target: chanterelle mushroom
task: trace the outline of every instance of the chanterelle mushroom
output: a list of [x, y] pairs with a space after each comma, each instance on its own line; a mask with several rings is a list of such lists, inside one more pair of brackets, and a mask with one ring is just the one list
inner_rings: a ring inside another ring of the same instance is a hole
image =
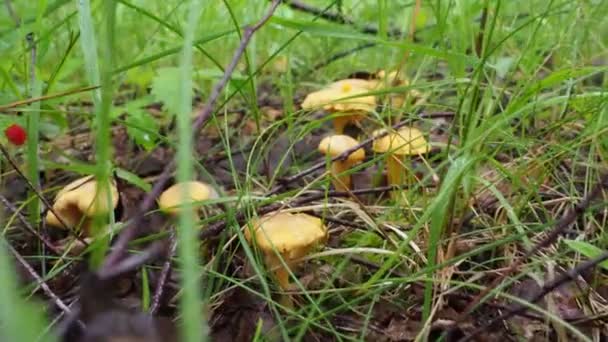
[[[405, 182], [407, 170], [404, 164], [405, 157], [412, 155], [420, 155], [428, 152], [429, 146], [423, 135], [418, 129], [409, 127], [404, 127], [395, 132], [384, 136], [375, 140], [373, 144], [373, 150], [378, 153], [386, 153], [386, 160], [388, 176], [388, 183], [391, 185], [401, 185]], [[374, 135], [378, 135], [382, 130], [374, 131]], [[393, 196], [399, 192], [392, 191]]]
[[[338, 160], [331, 163], [332, 182], [337, 191], [348, 191], [351, 187], [351, 176], [343, 173], [354, 165], [362, 161], [365, 157], [365, 152], [363, 148], [359, 148], [353, 152], [344, 160]], [[321, 141], [318, 148], [320, 152], [333, 158], [355, 147], [359, 144], [358, 141], [351, 137], [346, 135], [334, 135], [323, 138]]]
[[91, 176], [87, 176], [78, 179], [70, 183], [57, 193], [53, 207], [53, 211], [58, 214], [68, 227], [64, 226], [51, 210], [48, 211], [45, 219], [48, 225], [68, 229], [73, 229], [77, 227], [82, 223], [81, 229], [88, 235], [88, 231], [93, 217], [106, 215], [117, 206], [119, 197], [115, 182], [110, 180], [109, 184], [110, 196], [107, 193], [107, 188], [103, 189], [98, 189], [98, 182]]
[[[207, 200], [217, 198], [217, 193], [211, 186], [205, 183], [196, 181], [189, 181], [187, 182], [177, 183], [165, 190], [159, 197], [158, 202], [160, 210], [170, 215], [175, 216], [179, 214], [181, 208], [180, 207], [188, 203], [198, 202]], [[187, 190], [188, 198], [186, 202], [184, 202], [183, 194], [183, 190]]]
[[304, 256], [312, 249], [316, 246], [323, 243], [327, 240], [327, 229], [320, 219], [307, 214], [299, 213], [295, 214], [283, 212], [275, 212], [262, 217], [253, 219], [250, 223], [251, 229], [245, 227], [245, 237], [250, 243], [255, 242], [264, 255], [266, 264], [269, 269], [275, 269], [274, 274], [279, 285], [284, 289], [289, 288], [289, 274], [288, 269], [284, 268], [282, 263], [278, 255], [282, 257], [285, 263], [292, 269], [295, 265], [295, 260]]
[[375, 83], [359, 79], [347, 79], [331, 83], [327, 88], [308, 94], [301, 106], [304, 109], [312, 109], [320, 107], [331, 113], [344, 113], [334, 119], [334, 129], [337, 134], [342, 134], [345, 126], [349, 123], [360, 121], [366, 114], [375, 110], [376, 106], [376, 96], [364, 95], [375, 87]]

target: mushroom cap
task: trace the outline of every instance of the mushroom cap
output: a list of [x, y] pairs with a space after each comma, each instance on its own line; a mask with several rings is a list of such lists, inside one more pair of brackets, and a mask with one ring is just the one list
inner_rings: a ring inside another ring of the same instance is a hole
[[[110, 200], [108, 202], [107, 189], [98, 189], [98, 182], [91, 176], [85, 176], [72, 182], [67, 185], [57, 193], [53, 206], [53, 210], [58, 213], [69, 227], [66, 228], [74, 228], [79, 224], [83, 217], [91, 217], [99, 215], [106, 215], [117, 206], [119, 197], [115, 182], [113, 180], [109, 182]], [[48, 211], [46, 217], [46, 222], [48, 225], [65, 228], [52, 211]]]
[[[322, 153], [326, 155], [330, 155], [332, 158], [337, 156], [344, 152], [357, 146], [360, 143], [355, 139], [346, 135], [332, 135], [326, 137], [322, 139], [317, 149]], [[365, 152], [363, 148], [359, 148], [353, 152], [348, 156], [347, 161], [352, 162], [359, 162], [365, 158]]]
[[[196, 181], [188, 181], [186, 182], [176, 183], [163, 192], [158, 199], [158, 204], [161, 211], [171, 215], [178, 215], [180, 211], [180, 207], [187, 203], [196, 202], [217, 198], [218, 197], [216, 191], [209, 185], [205, 183]], [[182, 196], [183, 189], [187, 189], [189, 198], [190, 199], [184, 203]]]
[[[375, 140], [373, 144], [373, 151], [380, 153], [389, 152], [396, 155], [416, 155], [428, 152], [429, 146], [421, 131], [412, 127], [402, 127], [397, 132], [391, 133], [381, 138]], [[383, 130], [377, 130], [372, 134], [375, 136], [383, 132]]]
[[255, 235], [255, 241], [260, 249], [266, 254], [273, 254], [275, 249], [285, 258], [289, 260], [299, 258], [305, 255], [314, 247], [318, 244], [326, 241], [327, 237], [327, 229], [320, 219], [307, 214], [299, 213], [295, 214], [284, 212], [279, 212], [266, 215], [260, 218], [254, 219], [251, 223], [252, 229], [245, 229], [245, 236], [248, 241], [252, 242], [252, 231]]
[[331, 84], [327, 87], [318, 91], [308, 94], [300, 106], [304, 109], [312, 109], [320, 107], [331, 112], [347, 112], [351, 111], [362, 112], [372, 112], [376, 107], [376, 96], [362, 95], [368, 92], [375, 87], [371, 82], [358, 79], [345, 79]]

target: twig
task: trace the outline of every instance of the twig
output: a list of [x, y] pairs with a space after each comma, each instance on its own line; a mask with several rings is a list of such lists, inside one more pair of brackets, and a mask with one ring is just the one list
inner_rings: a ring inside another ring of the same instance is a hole
[[106, 280], [111, 279], [132, 271], [140, 267], [144, 264], [156, 258], [162, 254], [165, 249], [165, 243], [162, 241], [157, 241], [139, 253], [130, 256], [108, 267], [99, 270], [97, 275], [100, 280]]
[[590, 192], [571, 210], [560, 219], [556, 223], [553, 229], [549, 232], [545, 238], [538, 243], [521, 258], [512, 264], [502, 275], [498, 277], [483, 291], [474, 298], [460, 316], [459, 321], [463, 320], [465, 316], [473, 312], [478, 303], [485, 297], [509, 276], [515, 272], [526, 260], [541, 250], [554, 243], [580, 215], [584, 213], [591, 203], [601, 192], [608, 180], [608, 173], [602, 176], [591, 192]]
[[[287, 185], [313, 173], [314, 172], [323, 168], [327, 165], [327, 160], [324, 159], [311, 167], [298, 173], [298, 174], [283, 178], [278, 180], [280, 184], [267, 195], [274, 195], [284, 190], [287, 186]], [[361, 148], [371, 144], [375, 140], [385, 136], [391, 132], [387, 130], [365, 140], [356, 146], [345, 151], [337, 156], [332, 158], [330, 162], [347, 159], [350, 154]], [[418, 117], [425, 118], [453, 117], [454, 113], [452, 112], [437, 112], [433, 113], [422, 114]], [[413, 120], [405, 120], [392, 126], [392, 130], [396, 130], [411, 123]]]
[[351, 49], [337, 53], [331, 56], [325, 60], [314, 65], [311, 70], [317, 70], [322, 68], [338, 60], [348, 56], [359, 51], [376, 46], [378, 44], [373, 42], [368, 42]]
[[[73, 312], [50, 288], [48, 285], [38, 274], [27, 262], [21, 255], [7, 240], [5, 244], [9, 250], [15, 258], [35, 281], [36, 285], [40, 287], [43, 291], [52, 301], [55, 305], [67, 315]], [[84, 328], [84, 324], [79, 320], [76, 322]]]
[[99, 88], [99, 86], [87, 86], [89, 87], [80, 88], [71, 90], [49, 95], [39, 96], [41, 97], [30, 98], [14, 102], [0, 106], [0, 111], [5, 111], [9, 109], [25, 105], [31, 104], [35, 102], [43, 101], [51, 99], [75, 94], [92, 90]]
[[[339, 13], [331, 12], [317, 8], [297, 0], [289, 0], [284, 2], [290, 7], [295, 10], [312, 14], [327, 20], [338, 23], [351, 25], [357, 27], [355, 21]], [[380, 30], [376, 27], [371, 25], [366, 25], [357, 29], [361, 32], [368, 34], [378, 34]], [[393, 28], [387, 31], [387, 35], [390, 37], [400, 37], [403, 35], [402, 31], [397, 28]]]
[[167, 259], [164, 263], [158, 278], [155, 291], [153, 296], [151, 305], [148, 312], [152, 315], [156, 314], [160, 305], [161, 300], [163, 296], [166, 282], [171, 273], [172, 260], [175, 254], [177, 245], [177, 240], [175, 235], [175, 231], [173, 230], [169, 239], [170, 245], [167, 255]]
[[[361, 257], [355, 255], [351, 255], [348, 259], [352, 262], [373, 270], [380, 270], [382, 266], [373, 262]], [[469, 294], [457, 292], [448, 292], [441, 295], [459, 299], [469, 301], [474, 297]], [[545, 322], [546, 318], [541, 316], [523, 312], [516, 315], [539, 321]], [[505, 310], [510, 308], [503, 304], [494, 302], [486, 302], [485, 305], [496, 308], [500, 310]], [[409, 276], [394, 269], [388, 271], [392, 275], [399, 278], [406, 278]], [[425, 285], [423, 282], [411, 282], [410, 284], [421, 289], [424, 289]]]
[[[603, 252], [602, 254], [595, 258], [586, 261], [580, 264], [551, 281], [544, 284], [540, 291], [529, 300], [530, 303], [535, 303], [542, 299], [543, 297], [557, 288], [570, 281], [575, 280], [579, 275], [600, 263], [608, 259], [608, 252]], [[527, 306], [519, 306], [493, 319], [488, 323], [478, 328], [467, 336], [460, 340], [462, 342], [471, 340], [478, 335], [496, 324], [522, 312], [526, 310]]]
[[11, 204], [4, 196], [0, 195], [0, 202], [8, 209], [12, 212], [23, 225], [27, 231], [39, 239], [48, 248], [57, 255], [61, 255], [63, 253], [45, 237], [41, 235], [38, 231], [33, 228], [27, 220], [23, 216], [16, 207]]
[[[46, 199], [42, 194], [36, 187], [20, 169], [11, 157], [4, 145], [0, 142], [0, 151], [5, 158], [17, 173], [19, 177], [23, 179], [27, 185], [43, 203], [47, 210], [51, 211], [57, 218], [60, 223], [65, 227], [69, 227], [60, 215], [55, 211], [50, 203]], [[71, 230], [68, 231], [75, 236], [86, 248], [89, 244]]]
[[[348, 191], [315, 191], [302, 197], [287, 203], [274, 202], [255, 210], [258, 215], [262, 215], [288, 207], [296, 208], [305, 204], [326, 198], [346, 197], [350, 197], [354, 195], [360, 195], [378, 193], [401, 189], [406, 187], [390, 186], [385, 186], [381, 187], [367, 188]], [[217, 235], [223, 231], [227, 227], [227, 222], [225, 221], [219, 221], [203, 230], [201, 232], [199, 236], [200, 239], [207, 239]], [[235, 220], [240, 224], [244, 223], [247, 216], [245, 212], [241, 211], [236, 215]]]
[[[212, 114], [218, 98], [230, 79], [241, 57], [244, 53], [254, 33], [258, 30], [269, 20], [281, 1], [279, 0], [274, 0], [269, 9], [265, 14], [255, 25], [245, 28], [240, 43], [222, 77], [214, 87], [211, 92], [206, 103], [195, 119], [192, 126], [193, 130], [192, 134], [196, 137], [208, 121]], [[129, 242], [135, 237], [138, 225], [141, 224], [144, 213], [152, 208], [158, 196], [171, 177], [175, 164], [174, 160], [164, 168], [152, 189], [143, 201], [134, 217], [128, 226], [119, 236], [110, 254], [106, 257], [105, 261], [100, 270], [102, 272], [107, 268], [114, 264], [121, 258]]]

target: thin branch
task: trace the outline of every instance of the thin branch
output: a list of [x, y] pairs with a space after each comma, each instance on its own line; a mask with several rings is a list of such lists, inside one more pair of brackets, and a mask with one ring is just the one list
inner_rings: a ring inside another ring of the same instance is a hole
[[[544, 284], [540, 291], [529, 300], [530, 303], [536, 303], [549, 293], [568, 282], [574, 280], [584, 272], [607, 260], [608, 260], [608, 252], [603, 252], [602, 254], [595, 258], [586, 261], [578, 265], [567, 272], [564, 273], [552, 280]], [[517, 306], [517, 307], [493, 319], [486, 324], [478, 328], [467, 336], [460, 340], [461, 342], [473, 340], [476, 336], [500, 322], [508, 319], [513, 316], [525, 311], [528, 307], [524, 306]]]
[[554, 243], [568, 228], [578, 217], [582, 215], [591, 204], [594, 199], [599, 196], [605, 185], [608, 184], [608, 173], [602, 176], [591, 192], [590, 192], [577, 204], [560, 219], [556, 222], [554, 227], [547, 235], [544, 239], [539, 242], [522, 257], [511, 265], [502, 275], [498, 277], [483, 291], [474, 298], [461, 314], [459, 320], [463, 320], [465, 316], [473, 312], [477, 304], [509, 276], [519, 269], [527, 259], [534, 255], [538, 252]]
[[149, 314], [153, 315], [158, 311], [164, 292], [166, 281], [171, 274], [171, 270], [172, 260], [176, 252], [177, 240], [175, 235], [175, 231], [173, 230], [169, 239], [170, 243], [170, 246], [167, 253], [167, 258], [164, 263], [158, 278], [155, 291], [153, 296], [151, 305], [149, 309]]
[[[366, 25], [362, 27], [359, 27], [354, 20], [339, 13], [331, 12], [317, 8], [297, 0], [284, 1], [291, 8], [302, 12], [309, 13], [327, 20], [330, 21], [342, 24], [347, 24], [353, 26], [363, 33], [375, 35], [379, 33], [379, 29], [377, 27], [370, 25]], [[386, 34], [390, 37], [399, 37], [403, 36], [403, 32], [397, 28], [391, 28]]]
[[143, 265], [155, 259], [163, 253], [165, 249], [165, 243], [162, 241], [157, 241], [138, 253], [125, 258], [116, 263], [113, 264], [98, 271], [97, 275], [100, 280], [106, 280], [114, 278], [137, 269]]
[[321, 62], [315, 64], [311, 70], [317, 70], [322, 68], [338, 60], [348, 56], [359, 51], [376, 46], [378, 44], [373, 42], [368, 42], [357, 46], [351, 49], [337, 53], [333, 55]]
[[30, 233], [39, 239], [48, 248], [57, 255], [62, 255], [62, 251], [61, 251], [51, 242], [47, 238], [43, 236], [35, 229], [29, 223], [16, 207], [11, 204], [4, 196], [0, 195], [0, 201], [7, 209], [13, 213], [29, 233]]
[[[72, 310], [52, 291], [46, 282], [42, 278], [29, 264], [21, 255], [7, 240], [5, 244], [9, 250], [15, 258], [35, 281], [36, 286], [39, 286], [43, 291], [51, 300], [55, 305], [57, 307], [67, 315], [71, 314]], [[84, 324], [79, 320], [76, 322], [84, 328]]]
[[[279, 0], [274, 0], [266, 13], [255, 25], [245, 28], [241, 41], [221, 79], [213, 88], [204, 106], [197, 116], [192, 125], [193, 129], [192, 134], [196, 137], [208, 121], [213, 113], [215, 105], [220, 95], [230, 79], [240, 59], [244, 53], [254, 33], [260, 29], [271, 17], [281, 1]], [[115, 263], [121, 258], [125, 251], [129, 242], [135, 237], [137, 231], [137, 227], [141, 224], [144, 213], [151, 209], [154, 205], [156, 199], [170, 179], [176, 163], [172, 160], [164, 169], [152, 189], [144, 199], [133, 219], [127, 227], [120, 235], [117, 240], [112, 251], [106, 258], [104, 263], [101, 268], [101, 272]]]
[[71, 90], [49, 95], [39, 96], [41, 97], [30, 98], [14, 102], [0, 106], [0, 111], [5, 111], [13, 108], [31, 104], [37, 102], [61, 97], [80, 93], [92, 90], [99, 88], [99, 86], [87, 86], [89, 87], [80, 88]]
[[[360, 195], [386, 192], [406, 188], [405, 186], [401, 187], [397, 186], [385, 186], [381, 187], [367, 188], [348, 191], [337, 191], [333, 190], [329, 191], [314, 191], [292, 201], [287, 203], [274, 202], [265, 206], [256, 209], [257, 215], [262, 215], [279, 210], [286, 207], [296, 208], [312, 202], [326, 198], [349, 197]], [[226, 228], [227, 224], [226, 220], [220, 221], [202, 230], [199, 236], [200, 239], [208, 239], [221, 233]], [[248, 215], [243, 211], [241, 211], [235, 215], [235, 221], [239, 224], [243, 224]]]
[[[361, 257], [354, 255], [349, 256], [349, 260], [354, 263], [365, 267], [374, 270], [380, 270], [382, 266], [371, 261]], [[441, 294], [447, 297], [451, 297], [462, 300], [470, 301], [473, 297], [472, 295], [466, 293], [456, 292], [448, 292]], [[534, 320], [543, 322], [547, 319], [541, 316], [525, 312], [520, 312], [522, 313], [517, 313], [517, 315], [528, 318]], [[509, 309], [509, 307], [503, 304], [495, 302], [486, 302], [485, 305], [501, 310]], [[392, 275], [399, 278], [407, 278], [407, 275], [397, 270], [393, 269], [388, 271]], [[411, 282], [410, 284], [423, 290], [425, 286], [424, 282]]]

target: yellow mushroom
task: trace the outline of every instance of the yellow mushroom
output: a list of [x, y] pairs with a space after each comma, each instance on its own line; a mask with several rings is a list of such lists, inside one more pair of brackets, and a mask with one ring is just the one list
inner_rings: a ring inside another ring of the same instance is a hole
[[[294, 214], [285, 212], [275, 212], [250, 221], [250, 229], [245, 226], [245, 237], [250, 243], [254, 242], [264, 255], [267, 267], [274, 271], [275, 278], [282, 289], [289, 289], [289, 270], [282, 265], [281, 258], [290, 269], [295, 267], [297, 259], [304, 257], [311, 249], [327, 240], [327, 229], [319, 218], [301, 213]], [[289, 300], [283, 302], [288, 304]]]
[[[410, 155], [420, 155], [428, 152], [429, 146], [423, 135], [418, 129], [409, 127], [403, 127], [396, 132], [390, 133], [382, 137], [375, 140], [373, 144], [373, 150], [378, 153], [386, 153], [386, 159], [388, 178], [389, 185], [403, 185], [406, 179], [407, 169], [404, 164], [404, 159]], [[380, 134], [383, 130], [378, 130], [373, 133], [375, 136]], [[393, 191], [393, 197], [399, 192]]]
[[[348, 191], [351, 187], [351, 178], [350, 174], [344, 174], [345, 171], [349, 169], [354, 165], [362, 161], [365, 157], [365, 152], [363, 148], [359, 148], [353, 152], [344, 160], [339, 160], [332, 162], [331, 166], [332, 182], [336, 190], [341, 191]], [[341, 154], [350, 149], [354, 148], [359, 144], [358, 141], [351, 137], [346, 135], [333, 135], [323, 138], [317, 148], [320, 152], [333, 158]]]
[[[196, 181], [189, 181], [187, 182], [177, 183], [167, 189], [159, 196], [158, 201], [159, 209], [164, 212], [172, 216], [178, 216], [182, 208], [185, 204], [203, 201], [216, 198], [218, 197], [216, 191], [209, 185], [205, 183]], [[187, 195], [184, 199], [183, 193], [187, 190]]]
[[[66, 229], [75, 229], [81, 224], [81, 229], [85, 232], [85, 236], [90, 234], [89, 230], [93, 217], [106, 215], [111, 211], [115, 209], [118, 203], [119, 195], [114, 181], [109, 181], [109, 197], [107, 192], [108, 188], [102, 189], [98, 189], [98, 182], [91, 176], [87, 176], [78, 179], [70, 183], [57, 193], [53, 206], [53, 211], [49, 210], [46, 215], [45, 220], [48, 225]], [[68, 227], [65, 227], [55, 215], [52, 211], [56, 212]]]
[[335, 132], [338, 134], [342, 134], [347, 124], [360, 121], [366, 114], [374, 111], [376, 107], [376, 97], [364, 94], [374, 89], [375, 83], [359, 79], [345, 79], [333, 83], [321, 90], [308, 94], [301, 105], [303, 109], [313, 109], [321, 107], [325, 110], [331, 113], [343, 113], [343, 115], [336, 116], [333, 121]]

